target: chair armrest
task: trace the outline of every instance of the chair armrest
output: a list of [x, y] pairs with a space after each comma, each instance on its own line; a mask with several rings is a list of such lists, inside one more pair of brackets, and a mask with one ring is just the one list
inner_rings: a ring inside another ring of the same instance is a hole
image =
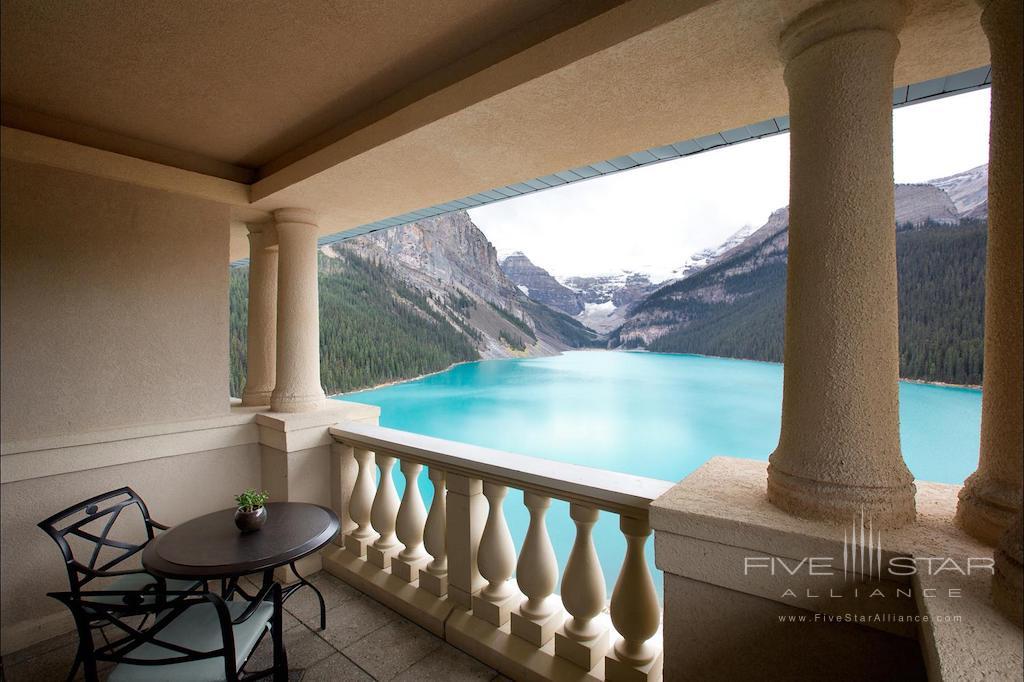
[[272, 582], [269, 587], [260, 589], [254, 598], [250, 601], [249, 605], [240, 616], [232, 621], [232, 625], [236, 625], [247, 620], [266, 599], [269, 594], [276, 608], [281, 607], [281, 587], [277, 582]]
[[150, 526], [159, 530], [165, 531], [170, 529], [170, 526], [163, 524], [151, 519], [147, 519], [147, 524]]

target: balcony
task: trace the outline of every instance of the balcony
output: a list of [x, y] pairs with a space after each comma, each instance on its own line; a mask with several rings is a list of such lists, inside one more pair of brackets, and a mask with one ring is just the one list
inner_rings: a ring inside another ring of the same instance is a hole
[[[57, 554], [34, 524], [73, 502], [128, 484], [146, 498], [156, 517], [172, 526], [223, 507], [244, 487], [267, 489], [272, 499], [330, 505], [343, 522], [332, 546], [299, 562], [330, 598], [329, 628], [313, 632], [308, 603], [289, 601], [286, 636], [293, 664], [308, 679], [392, 679], [655, 680], [819, 677], [963, 679], [1018, 675], [1022, 665], [1020, 520], [1022, 467], [1021, 6], [1016, 0], [701, 2], [436, 2], [415, 13], [398, 5], [367, 14], [342, 2], [330, 14], [314, 3], [294, 3], [286, 20], [269, 5], [216, 3], [121, 6], [3, 0], [2, 259], [1, 652], [4, 679], [55, 677], [68, 661], [70, 616], [43, 595], [67, 585]], [[376, 408], [327, 399], [320, 384], [317, 254], [321, 243], [666, 159], [783, 132], [791, 136], [791, 218], [782, 437], [770, 467], [725, 452], [682, 481], [653, 481], [382, 429]], [[892, 197], [891, 106], [992, 84], [992, 103], [984, 401], [979, 468], [961, 487], [912, 480], [899, 451], [897, 327]], [[250, 264], [247, 392], [229, 401], [227, 266], [246, 257]], [[597, 555], [591, 538], [595, 517], [617, 525]], [[506, 526], [513, 513], [530, 515], [519, 551]], [[550, 540], [555, 526], [571, 529], [563, 545]], [[621, 549], [621, 561], [602, 554], [608, 544]]]

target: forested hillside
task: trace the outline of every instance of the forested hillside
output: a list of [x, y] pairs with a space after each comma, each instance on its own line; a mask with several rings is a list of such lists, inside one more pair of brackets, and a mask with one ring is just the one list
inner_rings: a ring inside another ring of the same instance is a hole
[[[319, 257], [321, 380], [326, 393], [334, 394], [406, 379], [442, 370], [457, 362], [483, 358], [549, 355], [565, 349], [593, 345], [598, 335], [570, 317], [530, 300], [499, 270], [494, 249], [465, 213], [454, 213], [324, 247]], [[247, 309], [247, 266], [230, 269], [230, 394], [239, 396], [244, 388]]]
[[[320, 257], [319, 288], [321, 364], [321, 382], [326, 392], [332, 394], [408, 378], [443, 369], [456, 362], [479, 359], [479, 355], [468, 335], [451, 324], [437, 308], [446, 308], [445, 302], [429, 301], [427, 296], [407, 286], [390, 271], [351, 253], [342, 252], [337, 258]], [[231, 270], [231, 395], [239, 396], [244, 386], [245, 319], [247, 267], [238, 267]]]
[[[903, 224], [897, 232], [897, 267], [899, 282], [900, 373], [904, 378], [972, 385], [981, 384], [986, 223], [968, 219], [953, 225], [928, 222], [918, 225]], [[647, 347], [652, 351], [702, 354], [782, 362], [786, 275], [785, 250], [768, 259], [755, 250], [728, 262], [721, 263], [664, 289], [640, 306], [639, 311], [673, 311], [675, 319], [684, 319], [688, 322], [653, 340]], [[722, 290], [719, 303], [685, 297], [685, 293], [710, 284]], [[726, 277], [719, 276], [727, 269], [736, 274]]]

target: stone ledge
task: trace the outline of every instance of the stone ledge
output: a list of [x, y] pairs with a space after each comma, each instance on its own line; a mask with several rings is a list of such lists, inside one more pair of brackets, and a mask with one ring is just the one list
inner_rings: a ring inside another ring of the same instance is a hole
[[333, 425], [340, 422], [353, 421], [362, 421], [379, 418], [381, 410], [376, 406], [346, 401], [327, 399], [322, 409], [308, 412], [283, 413], [264, 410], [257, 414], [255, 420], [259, 425], [287, 433], [293, 431]]
[[[769, 504], [765, 490], [766, 462], [718, 457], [708, 462], [651, 504], [651, 526], [655, 529], [657, 566], [667, 573], [763, 597], [767, 586], [781, 584], [781, 578], [764, 574], [745, 583], [742, 564], [731, 570], [715, 562], [727, 555], [735, 564], [747, 554], [787, 560], [809, 557], [843, 557], [845, 527], [791, 516]], [[917, 521], [906, 527], [880, 533], [882, 566], [895, 556], [917, 560], [916, 565], [925, 566], [924, 559], [936, 557], [952, 559], [957, 568], [930, 571], [923, 568], [911, 576], [881, 575], [913, 594], [919, 636], [930, 678], [947, 679], [1008, 676], [1021, 671], [1024, 643], [1023, 633], [994, 609], [989, 596], [991, 573], [977, 568], [964, 575], [969, 559], [991, 559], [993, 550], [970, 538], [953, 524], [959, 486], [917, 481]], [[778, 594], [774, 599], [788, 606], [828, 613], [827, 609], [810, 600], [784, 599]], [[858, 568], [849, 585], [873, 586], [879, 576]], [[812, 580], [805, 576], [795, 584], [826, 586], [835, 576]], [[943, 622], [959, 615], [961, 622]]]
[[439, 598], [420, 588], [414, 583], [409, 583], [387, 571], [382, 570], [342, 548], [333, 547], [323, 551], [323, 569], [440, 637], [445, 638], [445, 623], [454, 608], [446, 598]]

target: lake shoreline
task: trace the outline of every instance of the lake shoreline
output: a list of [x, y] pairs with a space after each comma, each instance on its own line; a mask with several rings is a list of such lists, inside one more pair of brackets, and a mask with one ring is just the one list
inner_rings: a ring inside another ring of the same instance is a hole
[[[345, 396], [366, 392], [419, 380], [446, 372], [458, 366], [474, 363], [496, 360], [510, 360], [540, 357], [556, 357], [552, 355], [537, 355], [532, 356], [501, 358], [484, 358], [455, 362], [443, 369], [418, 375], [413, 377], [391, 381], [347, 392], [328, 395], [327, 399], [339, 399]], [[568, 352], [607, 352], [636, 353], [652, 355], [685, 356], [725, 360], [733, 360], [782, 366], [783, 363], [771, 361], [708, 355], [696, 353], [676, 353], [654, 352], [644, 349], [630, 349], [573, 348], [562, 351], [556, 355]], [[981, 385], [959, 384], [900, 377], [899, 381], [921, 385], [948, 388], [976, 390], [983, 390]]]

